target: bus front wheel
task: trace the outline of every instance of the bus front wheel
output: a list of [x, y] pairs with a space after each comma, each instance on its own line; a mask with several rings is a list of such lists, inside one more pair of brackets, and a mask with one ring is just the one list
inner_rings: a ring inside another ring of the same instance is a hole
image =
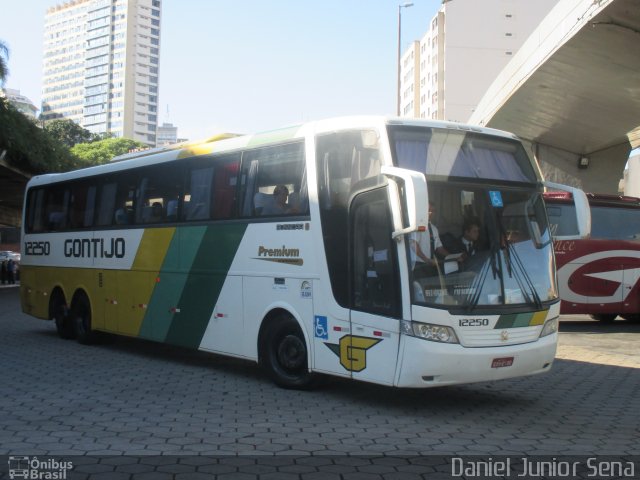
[[610, 323], [614, 321], [617, 316], [617, 314], [593, 314], [590, 316], [594, 319], [604, 323]]
[[87, 345], [96, 342], [96, 334], [92, 331], [91, 322], [91, 309], [89, 301], [85, 294], [79, 293], [74, 300], [71, 309], [71, 317], [73, 321], [76, 337], [79, 343]]
[[280, 387], [292, 389], [307, 389], [312, 387], [314, 382], [314, 375], [308, 370], [308, 351], [304, 337], [297, 322], [290, 315], [282, 314], [275, 321], [270, 323], [267, 328], [263, 345], [264, 353], [263, 364], [272, 380]]

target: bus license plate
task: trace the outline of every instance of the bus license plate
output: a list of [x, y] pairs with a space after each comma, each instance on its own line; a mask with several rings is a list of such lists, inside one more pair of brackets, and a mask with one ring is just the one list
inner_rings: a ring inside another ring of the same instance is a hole
[[502, 358], [497, 358], [493, 359], [491, 366], [491, 368], [499, 368], [508, 367], [512, 366], [514, 358], [515, 357], [506, 357]]

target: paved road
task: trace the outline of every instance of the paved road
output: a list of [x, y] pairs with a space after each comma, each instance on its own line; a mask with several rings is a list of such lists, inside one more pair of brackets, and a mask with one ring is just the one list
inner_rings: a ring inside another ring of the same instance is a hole
[[[315, 473], [319, 455], [339, 459], [348, 453], [356, 464], [362, 456], [465, 455], [640, 455], [640, 422], [640, 325], [619, 321], [608, 327], [579, 317], [563, 323], [558, 357], [550, 374], [506, 381], [426, 390], [400, 390], [335, 379], [313, 392], [285, 391], [274, 386], [253, 363], [125, 338], [97, 346], [86, 346], [57, 338], [53, 324], [21, 314], [17, 289], [1, 289], [0, 294], [0, 368], [0, 455], [68, 456], [73, 455], [247, 455], [234, 461], [248, 461], [254, 470], [262, 468], [249, 458], [273, 454], [307, 458], [312, 464], [296, 463], [293, 473]], [[384, 478], [409, 478], [418, 472], [416, 464], [397, 466], [390, 458], [387, 465], [345, 466], [356, 473], [382, 473]], [[153, 470], [155, 479], [160, 471], [170, 476], [197, 467], [169, 463], [165, 470]], [[75, 467], [74, 474], [97, 472], [95, 462]], [[110, 467], [111, 474], [119, 468], [146, 471], [137, 459], [134, 465]], [[249, 479], [272, 470], [248, 471]], [[222, 465], [236, 473], [244, 467]], [[288, 471], [275, 466], [274, 475]]]

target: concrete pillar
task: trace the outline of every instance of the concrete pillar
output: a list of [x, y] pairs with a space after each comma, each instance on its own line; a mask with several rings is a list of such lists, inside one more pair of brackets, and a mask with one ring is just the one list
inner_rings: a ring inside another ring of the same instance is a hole
[[[586, 192], [614, 194], [618, 194], [618, 186], [631, 150], [630, 143], [622, 144], [597, 152], [585, 155], [569, 152], [545, 145], [532, 143], [531, 149], [540, 166], [544, 180], [570, 185], [582, 189]], [[581, 157], [586, 157], [589, 165], [585, 168], [579, 168], [578, 164]]]
[[629, 158], [627, 171], [625, 172], [624, 195], [640, 197], [640, 153]]
[[0, 205], [0, 225], [4, 225], [17, 227], [21, 226], [21, 209], [14, 209]]

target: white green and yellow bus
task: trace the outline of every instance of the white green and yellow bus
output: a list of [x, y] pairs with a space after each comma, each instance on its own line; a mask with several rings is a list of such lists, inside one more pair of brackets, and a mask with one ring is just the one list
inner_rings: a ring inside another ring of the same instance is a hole
[[[54, 319], [59, 335], [89, 344], [103, 331], [248, 359], [260, 363], [278, 385], [291, 388], [309, 387], [318, 373], [401, 387], [427, 387], [501, 379], [549, 371], [556, 351], [559, 308], [552, 243], [542, 196], [543, 184], [538, 168], [516, 136], [500, 131], [447, 123], [365, 117], [352, 117], [320, 121], [249, 136], [222, 136], [200, 143], [134, 154], [128, 159], [72, 172], [34, 177], [27, 185], [23, 217], [21, 299], [23, 311], [41, 319]], [[468, 218], [475, 218], [480, 228], [474, 256], [455, 254], [452, 244]], [[415, 241], [437, 228], [446, 256], [438, 243], [430, 253], [432, 272], [416, 269]], [[436, 206], [429, 222], [429, 203]]]

